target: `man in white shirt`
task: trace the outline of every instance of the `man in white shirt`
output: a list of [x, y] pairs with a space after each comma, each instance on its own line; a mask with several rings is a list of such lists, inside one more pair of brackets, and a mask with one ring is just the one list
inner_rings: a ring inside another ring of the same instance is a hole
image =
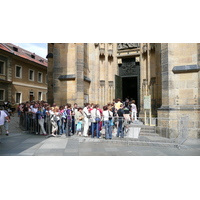
[[[2, 128], [4, 125], [5, 120], [7, 120], [9, 122], [10, 121], [8, 116], [1, 108], [0, 113], [0, 136], [2, 133], [3, 129]], [[1, 142], [0, 141], [0, 143], [1, 143]]]
[[89, 109], [90, 105], [89, 103], [86, 103], [84, 109], [83, 108], [84, 122], [84, 127], [83, 136], [87, 137], [88, 135], [89, 124], [90, 125], [89, 119], [91, 116], [88, 109]]

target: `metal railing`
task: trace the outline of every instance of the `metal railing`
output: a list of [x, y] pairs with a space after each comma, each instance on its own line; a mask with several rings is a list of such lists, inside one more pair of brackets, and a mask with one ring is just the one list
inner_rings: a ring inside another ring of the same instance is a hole
[[[189, 117], [183, 117], [179, 119], [174, 119], [154, 118], [151, 125], [145, 125], [145, 119], [140, 117], [134, 121], [130, 121], [123, 118], [123, 125], [122, 125], [124, 133], [124, 138], [117, 137], [117, 133], [119, 125], [119, 117], [113, 117], [111, 125], [112, 127], [112, 140], [108, 142], [124, 142], [128, 145], [133, 144], [145, 144], [143, 145], [151, 144], [156, 145], [154, 144], [165, 145], [172, 145], [179, 148], [187, 139], [189, 132], [194, 131], [199, 131], [199, 122], [192, 121], [194, 122], [189, 121]], [[38, 122], [38, 118], [37, 114], [27, 113], [21, 113], [20, 118], [20, 126], [22, 130], [27, 131], [33, 133], [40, 133], [40, 126]], [[60, 129], [64, 129], [62, 133], [66, 134], [67, 130], [72, 134], [76, 134], [76, 125], [73, 118], [69, 121], [69, 125], [67, 119], [65, 123], [63, 120], [60, 120], [56, 134], [60, 135]], [[52, 130], [52, 126], [50, 116], [46, 116], [44, 120], [44, 127], [47, 134], [50, 134]], [[105, 136], [105, 128], [104, 123], [102, 120], [99, 124], [99, 126], [102, 138]], [[91, 127], [88, 130], [88, 135], [91, 135]]]

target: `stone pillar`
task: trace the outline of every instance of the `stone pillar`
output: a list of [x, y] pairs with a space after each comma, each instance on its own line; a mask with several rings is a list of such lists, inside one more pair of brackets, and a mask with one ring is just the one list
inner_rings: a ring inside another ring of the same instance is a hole
[[84, 43], [77, 43], [76, 46], [76, 82], [77, 92], [76, 94], [77, 98], [76, 100], [77, 104], [81, 106], [84, 105]]
[[53, 98], [55, 103], [59, 105], [61, 105], [61, 98], [60, 100], [61, 95], [62, 95], [60, 91], [61, 87], [61, 84], [59, 78], [62, 74], [63, 70], [63, 66], [61, 64], [61, 46], [62, 44], [58, 43], [60, 44], [55, 43], [54, 45], [53, 52]]
[[[172, 133], [174, 134], [174, 129], [172, 132], [171, 128], [171, 124], [177, 128], [176, 134], [178, 134], [179, 119], [184, 116], [189, 116], [189, 123], [191, 123], [191, 126], [189, 130], [189, 136], [193, 137], [197, 137], [199, 128], [198, 126], [199, 112], [199, 105], [195, 105], [195, 96], [199, 96], [198, 95], [199, 73], [200, 69], [197, 64], [197, 44], [187, 43], [171, 43], [167, 44], [161, 44], [161, 62], [162, 90], [162, 106], [158, 110], [158, 118], [168, 118], [170, 125], [167, 127], [171, 130], [168, 133], [170, 138]], [[172, 120], [177, 118], [177, 121]], [[159, 125], [162, 120], [158, 123]]]
[[48, 60], [47, 75], [48, 79], [47, 94], [47, 100], [52, 106], [53, 101], [54, 103], [53, 92], [53, 48], [54, 44], [50, 43], [48, 43], [48, 57], [47, 55]]

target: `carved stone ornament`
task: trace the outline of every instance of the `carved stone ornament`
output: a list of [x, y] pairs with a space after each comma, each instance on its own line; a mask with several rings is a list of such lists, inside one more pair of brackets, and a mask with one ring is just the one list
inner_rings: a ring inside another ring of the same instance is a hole
[[151, 49], [155, 49], [155, 43], [150, 43], [150, 47]]
[[128, 49], [137, 48], [139, 47], [139, 44], [137, 43], [118, 43], [118, 50]]
[[108, 81], [109, 87], [113, 87], [114, 84], [113, 81]]
[[124, 76], [137, 75], [138, 73], [138, 66], [134, 64], [136, 63], [134, 62], [125, 62], [125, 63], [123, 62], [121, 66], [119, 68], [119, 74], [120, 76]]
[[113, 44], [112, 43], [108, 43], [108, 56], [113, 56]]
[[94, 43], [95, 47], [99, 45], [99, 43]]
[[147, 44], [143, 44], [142, 49], [141, 47], [142, 53], [146, 53], [147, 51]]
[[100, 86], [103, 87], [105, 86], [105, 80], [100, 80]]
[[105, 55], [105, 44], [104, 43], [100, 43], [99, 47], [99, 51], [100, 55]]

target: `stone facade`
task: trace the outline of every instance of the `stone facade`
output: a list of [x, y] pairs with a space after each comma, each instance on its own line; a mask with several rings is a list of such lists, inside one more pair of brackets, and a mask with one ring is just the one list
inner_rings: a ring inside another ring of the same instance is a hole
[[[49, 103], [65, 104], [68, 102], [73, 104], [75, 102], [82, 106], [85, 102], [98, 103], [102, 106], [116, 98], [122, 98], [129, 97], [135, 99], [139, 110], [139, 115], [143, 117], [150, 114], [144, 110], [144, 96], [151, 95], [151, 115], [160, 118], [178, 119], [183, 116], [187, 115], [196, 123], [190, 124], [192, 131], [192, 125], [195, 130], [188, 133], [193, 137], [198, 137], [199, 133], [200, 107], [200, 50], [200, 44], [192, 43], [171, 43], [167, 44], [143, 43], [86, 43], [71, 43], [67, 44], [63, 43], [50, 43], [48, 46], [48, 99]], [[162, 124], [161, 119], [158, 124]], [[178, 127], [178, 121], [176, 122]]]

